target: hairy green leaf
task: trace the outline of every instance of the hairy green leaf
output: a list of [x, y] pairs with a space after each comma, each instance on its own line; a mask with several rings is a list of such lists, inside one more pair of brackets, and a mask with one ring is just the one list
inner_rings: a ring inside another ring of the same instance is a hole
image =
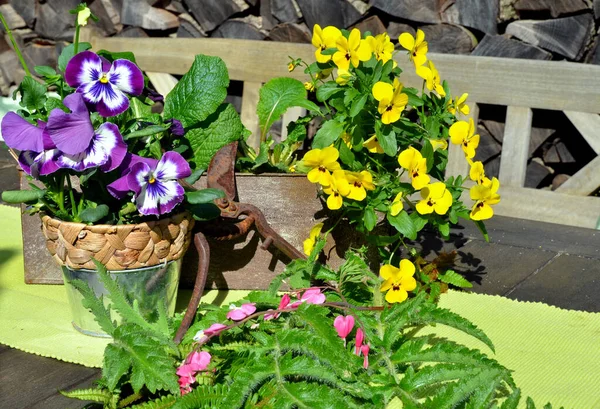
[[31, 111], [35, 110], [39, 110], [44, 107], [47, 98], [46, 93], [47, 90], [46, 85], [38, 83], [33, 77], [26, 76], [18, 87], [22, 97], [20, 103], [20, 105]]
[[229, 78], [226, 66], [221, 58], [203, 55], [196, 55], [194, 62], [188, 71], [165, 98], [164, 115], [167, 119], [178, 119], [186, 129], [206, 120], [220, 106], [227, 94], [227, 88], [229, 84]]
[[521, 396], [521, 392], [518, 388], [513, 390], [513, 391], [502, 404], [501, 409], [517, 409], [520, 401]]
[[34, 202], [44, 197], [46, 190], [16, 190], [14, 191], [4, 191], [1, 196], [2, 200], [7, 203], [23, 203]]
[[96, 321], [102, 330], [111, 336], [115, 328], [115, 324], [112, 319], [110, 313], [110, 309], [105, 306], [103, 300], [103, 296], [97, 297], [87, 283], [81, 280], [73, 280], [69, 283], [78, 290], [82, 294], [83, 298], [82, 303], [83, 307], [91, 311]]
[[64, 391], [60, 390], [61, 395], [70, 398], [87, 401], [98, 402], [105, 404], [107, 404], [111, 401], [113, 394], [107, 390], [98, 388], [87, 388], [85, 389], [79, 389], [71, 391]]
[[439, 278], [442, 282], [463, 288], [472, 288], [472, 283], [467, 280], [461, 275], [452, 270], [447, 270], [445, 273], [438, 275]]

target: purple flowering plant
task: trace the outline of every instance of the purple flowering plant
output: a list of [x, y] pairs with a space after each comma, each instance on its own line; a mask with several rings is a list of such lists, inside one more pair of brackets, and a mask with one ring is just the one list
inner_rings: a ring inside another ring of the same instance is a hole
[[2, 136], [11, 153], [30, 182], [30, 190], [4, 191], [1, 198], [7, 202], [28, 204], [31, 214], [40, 211], [65, 221], [118, 224], [136, 222], [146, 217], [159, 217], [186, 209], [191, 211], [197, 219], [203, 220], [218, 216], [218, 209], [211, 203], [223, 193], [215, 189], [195, 190], [191, 185], [196, 182], [220, 147], [242, 138], [246, 132], [233, 106], [224, 102], [229, 81], [225, 64], [217, 57], [198, 55], [189, 71], [165, 98], [152, 89], [148, 79], [137, 65], [133, 54], [129, 52], [92, 51], [90, 43], [79, 43], [80, 27], [87, 23], [88, 18], [95, 19], [83, 2], [71, 14], [77, 14], [74, 43], [64, 49], [58, 61], [58, 70], [45, 66], [35, 66], [33, 75], [25, 63], [9, 29], [5, 27], [27, 75], [12, 96], [16, 99], [20, 96], [20, 110], [5, 114], [0, 123]]

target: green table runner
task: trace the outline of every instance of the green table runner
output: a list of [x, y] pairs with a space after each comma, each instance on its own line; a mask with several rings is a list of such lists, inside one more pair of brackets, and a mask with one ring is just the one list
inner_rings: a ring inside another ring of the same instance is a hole
[[[522, 388], [524, 396], [531, 396], [539, 406], [549, 401], [558, 409], [561, 405], [568, 409], [600, 409], [600, 314], [564, 310], [539, 303], [524, 303], [500, 297], [451, 291], [442, 297], [441, 305], [469, 319], [486, 332], [496, 346], [495, 356], [480, 342], [442, 325], [430, 330], [440, 336], [449, 337], [470, 347], [481, 349], [512, 370], [516, 383]], [[101, 367], [103, 349], [109, 341], [81, 335], [70, 326], [70, 312], [63, 286], [24, 285], [20, 220], [19, 209], [0, 205], [0, 219], [3, 225], [0, 229], [0, 343], [28, 352], [93, 367]], [[231, 291], [225, 294], [212, 291], [204, 297], [207, 302], [218, 298], [220, 302], [228, 302], [244, 297], [244, 291]]]

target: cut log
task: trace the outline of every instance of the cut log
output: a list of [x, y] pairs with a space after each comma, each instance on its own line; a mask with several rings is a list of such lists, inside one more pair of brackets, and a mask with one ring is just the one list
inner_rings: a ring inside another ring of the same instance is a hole
[[476, 1], [468, 0], [456, 0], [442, 11], [442, 21], [457, 24], [475, 29], [487, 34], [497, 34], [497, 21], [499, 13], [499, 0], [480, 0]]
[[394, 22], [389, 22], [387, 29], [388, 34], [392, 40], [397, 41], [401, 34], [407, 32], [414, 36], [415, 36], [416, 30], [411, 26], [407, 24], [400, 23]]
[[57, 48], [55, 44], [47, 42], [33, 42], [25, 47], [23, 50], [23, 55], [29, 67], [34, 67], [39, 65], [43, 65], [52, 67], [56, 67], [58, 58]]
[[260, 32], [258, 28], [251, 24], [244, 21], [233, 19], [235, 20], [229, 20], [225, 22], [214, 31], [211, 35], [211, 37], [222, 38], [232, 38], [254, 40], [263, 40], [265, 36]]
[[369, 0], [347, 0], [360, 14], [364, 16], [367, 12], [369, 8], [368, 1]]
[[172, 0], [165, 8], [165, 10], [172, 12], [176, 14], [180, 14], [187, 13], [187, 11], [181, 0]]
[[357, 22], [361, 17], [360, 12], [348, 2], [344, 0], [330, 0], [326, 1], [320, 0], [296, 0], [299, 6], [307, 26], [312, 30], [314, 25], [318, 24], [322, 27], [332, 25], [340, 28], [346, 28]]
[[586, 61], [588, 63], [599, 65], [600, 65], [600, 29], [596, 36], [594, 43], [587, 56]]
[[477, 128], [477, 132], [480, 136], [480, 142], [476, 152], [475, 160], [485, 163], [494, 157], [500, 154], [501, 150], [501, 146], [481, 124]]
[[533, 160], [527, 165], [525, 181], [525, 187], [534, 188], [539, 187], [540, 183], [552, 173], [552, 169], [545, 166], [539, 158], [533, 158]]
[[481, 123], [484, 127], [496, 141], [502, 144], [504, 136], [504, 132], [505, 124], [502, 122], [491, 120], [482, 120]]
[[378, 16], [373, 15], [355, 24], [350, 28], [355, 28], [359, 29], [363, 33], [369, 31], [373, 36], [386, 32], [386, 29], [384, 25], [381, 21]]
[[19, 83], [23, 78], [24, 71], [21, 69], [16, 53], [12, 50], [7, 50], [0, 54], [0, 72], [8, 86], [14, 83]]
[[555, 190], [567, 181], [569, 180], [570, 176], [571, 175], [563, 174], [558, 174], [553, 178], [551, 187], [553, 191]]
[[148, 37], [148, 34], [142, 29], [138, 27], [128, 27], [116, 35], [116, 37], [135, 38], [144, 38]]
[[180, 24], [178, 28], [177, 35], [178, 38], [200, 38], [208, 36], [202, 29], [192, 16], [186, 13], [183, 13], [178, 16]]
[[281, 23], [297, 23], [300, 17], [297, 12], [292, 0], [270, 0], [271, 14]]
[[556, 140], [548, 146], [543, 155], [543, 159], [544, 163], [549, 164], [571, 164], [575, 163], [575, 159], [570, 152], [566, 146], [561, 140]]
[[503, 35], [488, 35], [487, 33], [481, 41], [473, 51], [471, 55], [480, 56], [501, 57], [512, 58], [531, 59], [548, 60], [552, 59], [552, 54], [542, 49], [520, 41], [511, 39]]
[[123, 24], [137, 26], [147, 30], [166, 30], [179, 27], [179, 21], [177, 16], [165, 10], [150, 6], [145, 0], [129, 0], [124, 2], [121, 12], [121, 21]]
[[36, 16], [36, 10], [37, 4], [36, 0], [10, 0], [10, 5], [14, 8], [15, 12], [19, 14], [29, 28], [33, 28]]
[[554, 18], [564, 15], [577, 13], [589, 9], [589, 6], [582, 0], [517, 0], [514, 4], [514, 9], [520, 14], [531, 12], [538, 12], [549, 13]]
[[22, 29], [17, 29], [12, 31], [15, 41], [20, 49], [24, 49], [25, 45], [38, 38], [39, 38], [39, 34], [27, 28]]
[[232, 0], [184, 0], [184, 2], [188, 7], [192, 14], [205, 32], [209, 32], [213, 30], [231, 16], [240, 11], [239, 7]]
[[262, 0], [259, 7], [260, 11], [260, 16], [262, 20], [261, 23], [262, 28], [267, 31], [271, 30], [274, 25], [276, 25], [276, 21], [271, 11], [271, 0]]
[[531, 157], [535, 151], [537, 151], [549, 138], [552, 135], [556, 132], [554, 129], [546, 128], [542, 128], [532, 127], [528, 155]]
[[72, 41], [74, 33], [74, 21], [67, 8], [64, 13], [56, 11], [51, 4], [55, 3], [43, 3], [36, 8], [37, 14], [34, 31], [40, 35], [40, 36], [54, 40]]
[[[26, 23], [24, 19], [17, 13], [11, 4], [2, 4], [0, 7], [0, 12], [4, 17], [8, 26], [11, 30], [14, 29], [22, 28], [26, 27]], [[4, 28], [3, 25], [0, 25], [0, 31], [4, 32]]]
[[598, 20], [600, 19], [600, 0], [593, 0], [593, 10], [595, 19]]
[[91, 3], [89, 7], [92, 13], [99, 18], [99, 22], [94, 22], [90, 21], [90, 24], [101, 30], [104, 36], [111, 36], [122, 30], [122, 25], [120, 21], [120, 15], [114, 8], [112, 4], [109, 0], [97, 0]]
[[424, 23], [441, 23], [440, 6], [440, 1], [436, 0], [372, 0], [370, 5], [392, 16], [408, 20]]
[[305, 24], [284, 23], [276, 26], [270, 31], [269, 35], [269, 39], [276, 41], [284, 42], [307, 43], [311, 43], [312, 34], [308, 28]]
[[494, 177], [498, 178], [499, 174], [500, 164], [500, 156], [496, 156], [488, 161], [488, 162], [484, 164], [484, 169], [486, 177], [490, 178]]
[[580, 15], [544, 21], [526, 20], [516, 21], [509, 24], [506, 29], [506, 33], [514, 36], [528, 43], [556, 53], [573, 60], [580, 59], [591, 34], [591, 30], [594, 24], [594, 20], [591, 13], [586, 13]]
[[469, 54], [475, 47], [477, 40], [474, 35], [465, 28], [457, 25], [447, 24], [438, 24], [419, 27], [425, 34], [429, 52], [437, 53], [460, 54]]

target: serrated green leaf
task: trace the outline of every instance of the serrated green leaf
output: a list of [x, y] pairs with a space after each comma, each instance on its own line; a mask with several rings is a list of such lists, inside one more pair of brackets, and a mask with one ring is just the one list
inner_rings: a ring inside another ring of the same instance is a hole
[[85, 209], [79, 214], [79, 217], [83, 223], [94, 223], [100, 220], [108, 215], [109, 211], [109, 207], [105, 204], [101, 204], [94, 208], [90, 207]]
[[438, 275], [439, 278], [442, 282], [463, 288], [472, 288], [472, 283], [467, 280], [461, 275], [452, 270], [447, 270], [445, 273]]
[[389, 212], [386, 217], [390, 224], [399, 232], [407, 238], [414, 241], [417, 237], [417, 230], [415, 225], [413, 221], [406, 211], [403, 210], [395, 216], [392, 216]]
[[197, 204], [212, 203], [214, 200], [225, 197], [225, 193], [222, 189], [208, 188], [204, 189], [190, 192], [186, 192], [185, 195], [187, 201], [192, 204]]
[[187, 139], [193, 152], [193, 161], [197, 168], [207, 169], [213, 156], [224, 146], [241, 138], [245, 129], [234, 107], [230, 104], [223, 104], [218, 109], [195, 128], [187, 131], [184, 137]]
[[65, 391], [59, 390], [60, 394], [64, 396], [69, 398], [87, 401], [98, 402], [106, 404], [110, 401], [112, 397], [112, 393], [104, 389], [96, 388], [88, 388], [84, 389], [79, 389], [71, 391]]
[[30, 111], [39, 110], [44, 107], [47, 99], [46, 95], [47, 89], [46, 85], [41, 84], [32, 77], [26, 76], [18, 87], [22, 97], [20, 103], [20, 105], [26, 108]]
[[16, 203], [14, 204], [33, 202], [43, 198], [46, 193], [46, 190], [16, 190], [14, 191], [4, 191], [1, 196], [2, 200], [7, 203]]
[[125, 350], [114, 344], [110, 344], [105, 347], [102, 374], [106, 381], [108, 389], [113, 392], [116, 389], [120, 379], [127, 374], [131, 365], [131, 359]]
[[282, 116], [289, 107], [302, 107], [315, 112], [320, 112], [319, 107], [307, 99], [307, 92], [302, 83], [298, 80], [286, 77], [275, 78], [266, 83], [260, 90], [259, 95], [259, 101], [257, 107], [257, 114], [259, 118], [261, 133], [264, 139], [272, 124]]
[[459, 382], [451, 383], [432, 399], [430, 407], [442, 409], [452, 409], [457, 407], [460, 403], [464, 402], [479, 389], [497, 381], [501, 374], [498, 370], [492, 369], [482, 369], [484, 370], [474, 371], [469, 376], [464, 378]]
[[103, 296], [97, 297], [87, 283], [81, 280], [71, 280], [69, 283], [80, 292], [83, 298], [81, 302], [83, 307], [91, 311], [94, 316], [95, 321], [97, 322], [102, 330], [109, 335], [113, 333], [115, 328], [115, 324], [111, 317], [109, 308], [105, 307], [103, 300]]
[[[68, 44], [62, 51], [58, 59], [58, 67], [61, 72], [64, 72], [67, 65], [69, 61], [74, 55], [74, 44]], [[91, 44], [87, 42], [80, 42], [78, 46], [78, 52], [80, 52], [91, 49]]]
[[221, 105], [227, 94], [227, 88], [229, 84], [229, 78], [226, 66], [221, 58], [203, 55], [197, 55], [191, 67], [165, 99], [164, 115], [166, 119], [178, 119], [186, 129], [206, 120]]
[[328, 120], [322, 124], [320, 128], [315, 135], [312, 145], [313, 148], [322, 149], [331, 145], [340, 137], [344, 130], [344, 124], [334, 120]]

